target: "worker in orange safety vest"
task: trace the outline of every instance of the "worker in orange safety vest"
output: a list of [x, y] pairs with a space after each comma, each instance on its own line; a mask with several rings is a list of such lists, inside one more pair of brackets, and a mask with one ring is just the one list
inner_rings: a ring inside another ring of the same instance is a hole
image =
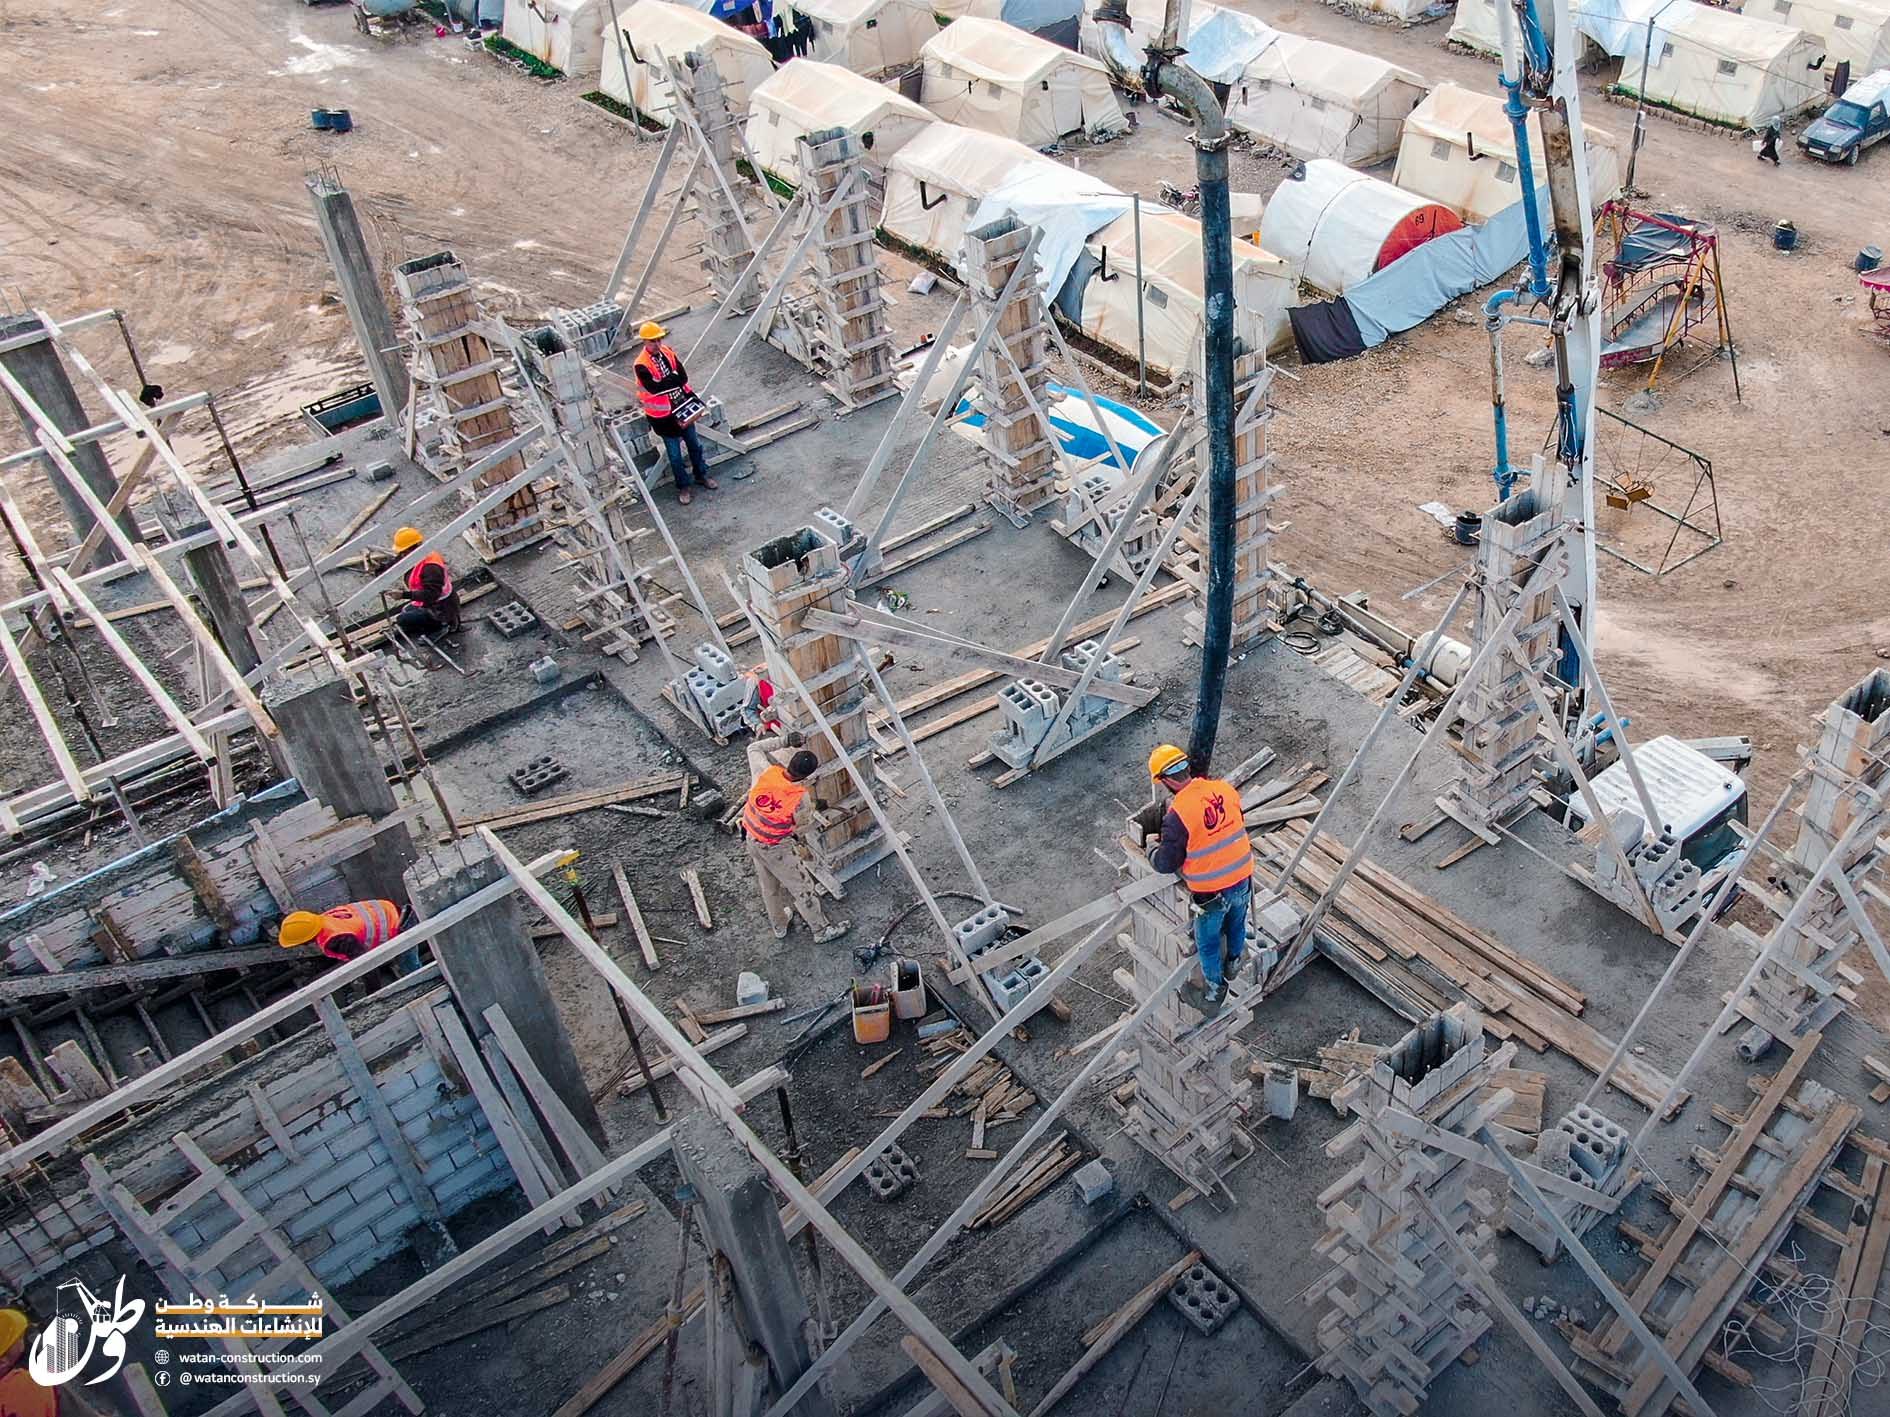
[[[279, 928], [279, 942], [285, 949], [313, 943], [329, 958], [345, 963], [396, 938], [402, 923], [400, 907], [393, 901], [378, 899], [348, 903], [320, 913], [298, 910], [285, 915]], [[417, 946], [398, 957], [404, 974], [420, 967], [419, 951]]]
[[[850, 921], [829, 922], [819, 902], [820, 888], [803, 859], [804, 849], [795, 837], [800, 809], [810, 796], [805, 784], [819, 766], [817, 755], [803, 747], [798, 731], [779, 737], [752, 740], [747, 750], [752, 783], [741, 814], [748, 853], [755, 868], [763, 904], [778, 940], [788, 937], [794, 914], [798, 913], [819, 944], [839, 938], [852, 929]], [[782, 746], [798, 749], [784, 766], [773, 761], [768, 753]], [[822, 811], [827, 804], [814, 798], [813, 809]]]
[[77, 1390], [84, 1380], [78, 1376], [56, 1387], [42, 1386], [31, 1374], [27, 1360], [28, 1336], [32, 1321], [19, 1309], [0, 1309], [0, 1417], [98, 1417], [99, 1410], [84, 1399]]
[[[1154, 784], [1169, 795], [1159, 823], [1160, 842], [1149, 861], [1157, 872], [1178, 875], [1191, 894], [1195, 920], [1195, 941], [1204, 983], [1203, 1003], [1211, 1009], [1224, 1000], [1227, 977], [1241, 965], [1246, 945], [1246, 923], [1251, 902], [1252, 854], [1237, 791], [1229, 782], [1194, 775], [1187, 754], [1174, 744], [1161, 744], [1151, 753], [1148, 766]], [[1155, 829], [1149, 814], [1138, 818], [1146, 839]]]
[[[396, 616], [399, 627], [411, 634], [424, 636], [460, 630], [460, 603], [445, 557], [433, 550], [419, 559], [406, 573], [403, 589], [397, 593], [410, 603]], [[401, 557], [423, 544], [424, 535], [414, 527], [401, 527], [395, 533], [392, 544], [396, 558]]]
[[[633, 363], [639, 401], [654, 433], [663, 440], [681, 505], [691, 504], [690, 468], [696, 484], [708, 490], [719, 490], [719, 483], [708, 474], [705, 455], [695, 425], [707, 408], [689, 385], [686, 368], [674, 349], [665, 342], [666, 328], [655, 321], [644, 321], [637, 333], [643, 344]], [[687, 449], [688, 467], [683, 459]]]

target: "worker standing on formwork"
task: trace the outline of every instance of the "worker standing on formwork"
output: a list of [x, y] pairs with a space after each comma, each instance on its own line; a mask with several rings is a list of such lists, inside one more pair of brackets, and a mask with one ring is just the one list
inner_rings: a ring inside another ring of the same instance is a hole
[[654, 321], [644, 321], [637, 333], [643, 344], [633, 364], [640, 403], [654, 433], [663, 440], [681, 505], [689, 505], [694, 497], [690, 490], [690, 469], [696, 484], [708, 490], [719, 490], [719, 483], [708, 474], [705, 455], [695, 424], [707, 410], [704, 402], [690, 387], [685, 366], [676, 351], [665, 342], [666, 328]]
[[[801, 746], [803, 739], [797, 731], [781, 737], [753, 739], [747, 749], [751, 781], [742, 816], [748, 852], [755, 868], [762, 900], [777, 939], [786, 939], [797, 912], [820, 944], [842, 937], [852, 928], [849, 921], [828, 922], [819, 902], [819, 886], [803, 861], [804, 849], [795, 838], [798, 814], [810, 791], [803, 784], [819, 767], [817, 755]], [[797, 749], [784, 767], [770, 760], [769, 752], [785, 746]], [[826, 803], [814, 798], [813, 810], [824, 810]]]
[[[400, 595], [410, 602], [397, 616], [398, 626], [410, 635], [425, 636], [456, 632], [460, 629], [460, 602], [444, 557], [436, 550], [422, 557], [408, 572]], [[424, 535], [414, 527], [401, 527], [395, 533], [392, 545], [397, 559], [423, 544]]]
[[[1236, 787], [1223, 780], [1194, 776], [1188, 756], [1176, 745], [1162, 744], [1151, 754], [1148, 765], [1152, 781], [1170, 796], [1164, 812], [1160, 803], [1137, 818], [1144, 842], [1159, 829], [1160, 843], [1150, 860], [1155, 871], [1179, 876], [1192, 895], [1196, 946], [1204, 983], [1203, 1003], [1211, 1008], [1223, 1002], [1227, 977], [1240, 966], [1245, 952], [1247, 918], [1251, 901], [1252, 853]], [[1160, 811], [1159, 828], [1152, 817]]]
[[[285, 915], [279, 929], [279, 942], [285, 949], [313, 943], [328, 957], [340, 962], [351, 961], [397, 937], [403, 923], [400, 907], [390, 900], [367, 900], [342, 905], [321, 913], [298, 910]], [[401, 973], [409, 973], [421, 967], [419, 950], [418, 945], [400, 954], [397, 961]]]

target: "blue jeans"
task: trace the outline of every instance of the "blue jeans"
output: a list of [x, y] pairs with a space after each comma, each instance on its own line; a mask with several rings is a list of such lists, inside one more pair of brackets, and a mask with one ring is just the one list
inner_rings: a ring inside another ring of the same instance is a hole
[[708, 475], [704, 452], [696, 428], [692, 424], [685, 427], [679, 436], [664, 436], [663, 440], [677, 490], [686, 490], [690, 485], [689, 473], [684, 461], [684, 447], [687, 446], [689, 467], [693, 467], [695, 483], [704, 485]]
[[1195, 940], [1204, 980], [1209, 987], [1220, 987], [1223, 982], [1223, 954], [1227, 968], [1236, 967], [1244, 954], [1247, 920], [1252, 891], [1250, 879], [1210, 897], [1210, 903], [1195, 916]]

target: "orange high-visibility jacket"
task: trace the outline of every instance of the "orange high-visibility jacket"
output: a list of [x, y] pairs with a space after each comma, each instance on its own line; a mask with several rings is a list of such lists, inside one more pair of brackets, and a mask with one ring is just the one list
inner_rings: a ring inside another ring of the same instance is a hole
[[[646, 347], [639, 352], [632, 365], [647, 372], [651, 384], [661, 384], [677, 376], [682, 368], [681, 361], [668, 345], [662, 344], [653, 349]], [[638, 379], [637, 392], [645, 415], [653, 419], [667, 417], [672, 411], [674, 393], [688, 390], [687, 382], [679, 382], [667, 389], [653, 390]]]
[[423, 591], [422, 579], [424, 570], [430, 565], [437, 565], [441, 571], [442, 581], [439, 597], [442, 601], [451, 596], [453, 589], [450, 570], [443, 556], [435, 552], [422, 557], [409, 571], [406, 578], [406, 584], [409, 590], [417, 592]]
[[808, 791], [806, 787], [792, 780], [778, 763], [765, 769], [751, 787], [744, 807], [743, 824], [749, 838], [764, 846], [779, 845], [793, 832], [796, 809]]
[[354, 957], [341, 952], [335, 943], [338, 939], [352, 936], [361, 939], [363, 951], [374, 949], [395, 937], [400, 927], [400, 910], [396, 903], [388, 900], [367, 900], [339, 906], [321, 914], [322, 925], [315, 939], [324, 954], [339, 961]]
[[1252, 847], [1246, 833], [1237, 790], [1226, 781], [1198, 778], [1187, 783], [1174, 797], [1170, 809], [1180, 818], [1188, 833], [1187, 852], [1179, 872], [1184, 884], [1197, 895], [1222, 892], [1252, 877]]

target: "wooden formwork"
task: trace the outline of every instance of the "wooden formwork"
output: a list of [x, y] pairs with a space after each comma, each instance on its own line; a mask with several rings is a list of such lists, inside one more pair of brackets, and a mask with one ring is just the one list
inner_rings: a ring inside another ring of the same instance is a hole
[[696, 212], [706, 232], [701, 257], [717, 302], [725, 301], [740, 289], [726, 313], [744, 314], [758, 306], [761, 294], [754, 273], [747, 270], [755, 253], [751, 234], [741, 211], [730, 198], [735, 170], [736, 120], [731, 111], [721, 76], [713, 64], [692, 55], [688, 57], [691, 113], [706, 145], [706, 155], [720, 171], [704, 173], [695, 186]]
[[[1025, 272], [997, 317], [996, 331], [979, 359], [977, 408], [984, 418], [984, 448], [992, 469], [985, 499], [1019, 526], [1054, 498], [1059, 453], [1047, 418], [1049, 329], [1042, 291], [1034, 270]], [[991, 318], [1019, 263], [1030, 258], [1031, 229], [1011, 217], [964, 234], [964, 251], [975, 315], [980, 325]]]
[[[808, 337], [826, 374], [824, 386], [840, 403], [857, 408], [898, 392], [894, 379], [892, 340], [874, 241], [874, 228], [863, 154], [856, 139], [843, 129], [808, 134], [800, 140], [800, 170], [815, 212], [828, 212], [808, 252], [808, 271], [812, 286], [811, 304], [821, 318]], [[844, 183], [850, 194], [834, 200]]]
[[[1274, 374], [1263, 353], [1236, 356], [1234, 368], [1234, 404], [1235, 512], [1233, 573], [1234, 579], [1231, 646], [1237, 650], [1269, 635], [1276, 613], [1268, 552], [1274, 535], [1268, 509], [1281, 490], [1270, 484], [1274, 456], [1267, 451], [1266, 430], [1272, 416], [1270, 386]], [[1188, 643], [1200, 644], [1206, 614], [1207, 512], [1203, 507], [1181, 530], [1177, 539], [1193, 554], [1177, 563], [1176, 574], [1193, 587], [1192, 607], [1185, 618]], [[1196, 476], [1205, 472], [1208, 449], [1205, 438], [1195, 445]], [[1197, 383], [1195, 402], [1201, 406], [1203, 397]]]

